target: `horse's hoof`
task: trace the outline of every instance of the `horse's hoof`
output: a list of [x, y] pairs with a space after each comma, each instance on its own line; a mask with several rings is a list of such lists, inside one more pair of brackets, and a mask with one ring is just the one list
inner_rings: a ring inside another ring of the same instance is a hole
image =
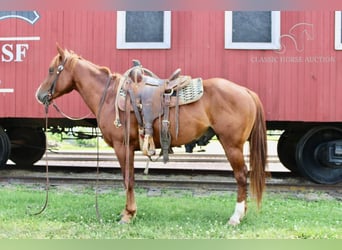
[[121, 213], [119, 218], [120, 218], [119, 222], [117, 223], [121, 225], [126, 224], [130, 224], [131, 222], [135, 217], [136, 213], [135, 213], [132, 215], [128, 213], [126, 212], [128, 211], [122, 211], [122, 213]]
[[235, 210], [233, 214], [230, 218], [228, 222], [229, 225], [236, 226], [239, 224], [240, 224], [241, 219], [245, 216], [246, 208], [245, 201], [240, 202], [236, 203]]
[[240, 224], [240, 220], [236, 218], [232, 218], [234, 217], [230, 218], [230, 221], [229, 219], [228, 224], [232, 226], [236, 226]]
[[118, 224], [122, 225], [129, 224], [131, 221], [130, 217], [126, 216], [123, 214], [122, 214], [120, 219], [118, 223]]
[[120, 225], [126, 225], [130, 223], [130, 221], [121, 220], [117, 223]]

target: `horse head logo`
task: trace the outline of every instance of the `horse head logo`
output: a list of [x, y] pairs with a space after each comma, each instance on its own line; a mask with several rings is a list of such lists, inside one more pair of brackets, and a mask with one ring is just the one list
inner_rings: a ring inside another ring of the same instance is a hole
[[305, 47], [305, 41], [314, 40], [313, 29], [313, 24], [307, 23], [297, 23], [291, 27], [288, 33], [289, 34], [284, 34], [280, 36], [280, 44], [281, 46], [278, 52], [277, 50], [276, 53], [282, 54], [286, 52], [286, 47], [284, 44], [284, 40], [287, 38], [291, 40], [297, 52], [303, 52]]

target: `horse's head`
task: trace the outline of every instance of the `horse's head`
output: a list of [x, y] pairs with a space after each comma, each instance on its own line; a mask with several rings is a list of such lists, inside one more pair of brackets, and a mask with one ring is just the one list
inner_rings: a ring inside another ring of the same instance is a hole
[[64, 50], [57, 45], [57, 49], [58, 53], [54, 58], [51, 63], [49, 68], [47, 77], [44, 80], [39, 87], [36, 93], [36, 97], [39, 102], [47, 106], [51, 103], [52, 100], [62, 95], [71, 91], [74, 87], [74, 81], [72, 75], [73, 66], [72, 68], [70, 62], [73, 58], [72, 54], [66, 50]]

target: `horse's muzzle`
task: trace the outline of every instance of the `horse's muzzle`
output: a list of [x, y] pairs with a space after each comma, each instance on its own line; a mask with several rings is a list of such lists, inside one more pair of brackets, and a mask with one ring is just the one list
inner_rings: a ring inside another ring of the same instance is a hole
[[38, 91], [36, 95], [37, 100], [42, 104], [47, 105], [49, 105], [51, 100], [51, 98], [49, 94], [47, 93], [43, 93]]

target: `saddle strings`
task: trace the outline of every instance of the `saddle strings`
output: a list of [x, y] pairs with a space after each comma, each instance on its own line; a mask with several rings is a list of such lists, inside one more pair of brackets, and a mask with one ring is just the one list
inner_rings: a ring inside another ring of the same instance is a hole
[[125, 170], [124, 181], [126, 190], [128, 190], [130, 175], [130, 150], [130, 121], [131, 123], [130, 116], [129, 101], [131, 97], [128, 97], [129, 93], [127, 90], [125, 101], [125, 112], [126, 112], [124, 124], [124, 142], [126, 146], [125, 155]]

